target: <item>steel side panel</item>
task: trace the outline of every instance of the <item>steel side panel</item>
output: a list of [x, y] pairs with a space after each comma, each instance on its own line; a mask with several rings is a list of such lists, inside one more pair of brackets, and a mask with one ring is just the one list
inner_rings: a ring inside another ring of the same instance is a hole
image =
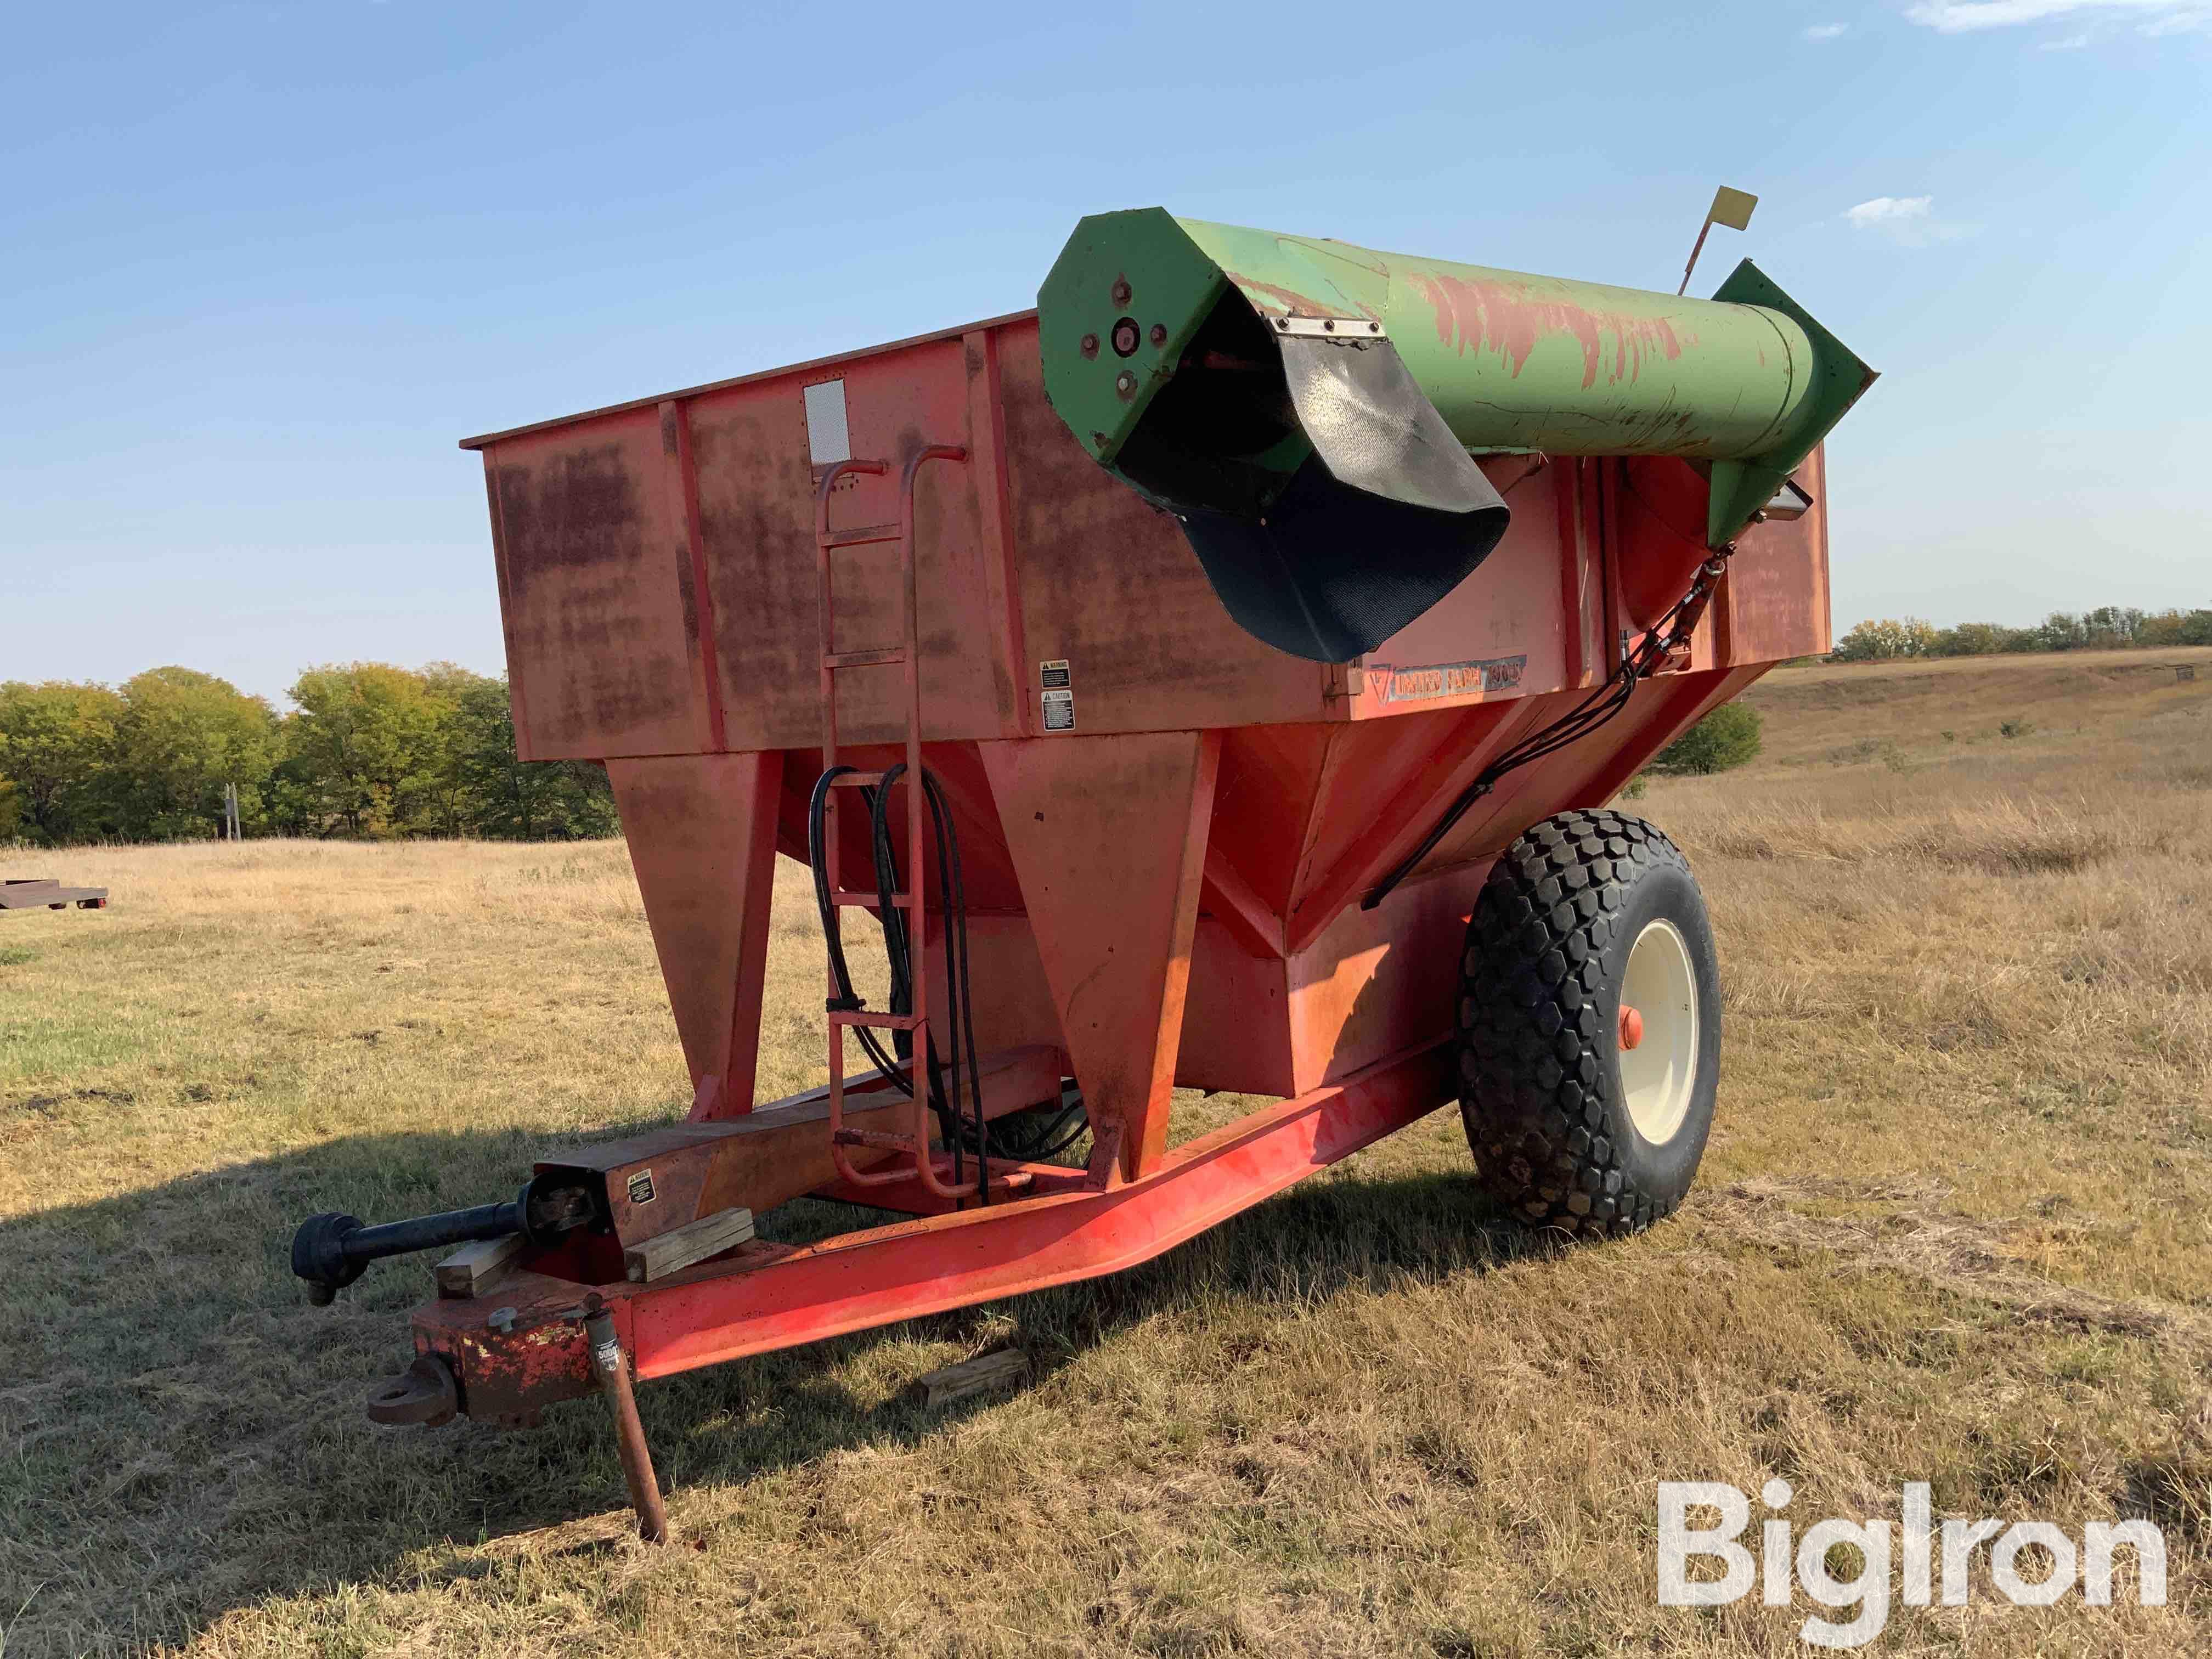
[[1729, 661], [1739, 664], [1782, 661], [1800, 656], [1824, 653], [1831, 648], [1824, 452], [1817, 449], [1796, 475], [1796, 481], [1814, 497], [1814, 506], [1795, 523], [1774, 522], [1753, 526], [1740, 536], [1737, 552], [1729, 562], [1724, 615], [1730, 635]]
[[[727, 749], [797, 748], [817, 741], [816, 594], [803, 391], [824, 377], [846, 380], [853, 448], [898, 456], [927, 440], [980, 445], [978, 465], [925, 472], [920, 498], [925, 710], [933, 740], [1040, 735], [1038, 663], [1068, 662], [1076, 734], [1376, 719], [1540, 694], [1575, 681], [1613, 653], [1610, 588], [1589, 562], [1595, 546], [1638, 592], [1670, 588], [1686, 553], [1652, 524], [1618, 459], [1554, 462], [1549, 480], [1520, 457], [1485, 463], [1510, 493], [1514, 523], [1500, 549], [1438, 606], [1346, 673], [1273, 652], [1231, 623], [1176, 526], [1091, 462], [1043, 398], [1034, 319], [1019, 317], [981, 330], [865, 355], [821, 370], [775, 373], [691, 396], [545, 426], [485, 450], [520, 742], [538, 758], [694, 752], [712, 744], [717, 712]], [[1826, 640], [1825, 474], [1817, 453], [1801, 472], [1817, 504], [1802, 520], [1747, 531], [1721, 627], [1704, 639], [1705, 666], [1778, 659], [1819, 648]], [[887, 544], [839, 552], [839, 643], [863, 649], [896, 631], [895, 550]], [[840, 690], [854, 741], [892, 736], [896, 675], [856, 671]], [[896, 509], [890, 480], [855, 477], [834, 513], [841, 526], [888, 521]], [[702, 694], [701, 673], [711, 665], [721, 709]], [[1676, 462], [1691, 495], [1705, 487]]]
[[1219, 921], [1201, 913], [1194, 930], [1175, 1081], [1179, 1087], [1285, 1097], [1295, 1095], [1289, 1019], [1288, 967], [1281, 956], [1255, 957]]
[[1455, 1030], [1460, 969], [1468, 923], [1491, 865], [1486, 860], [1402, 884], [1373, 911], [1349, 905], [1304, 951], [1287, 963], [1293, 1093], [1304, 1093], [1408, 1048], [1449, 1038]]
[[1075, 441], [1045, 398], [1033, 322], [1003, 331], [1000, 371], [1009, 465], [1021, 631], [1029, 657], [1018, 678], [1035, 720], [1040, 662], [1062, 659], [1069, 665], [1076, 734], [1228, 726], [1323, 717], [1324, 668], [1261, 644], [1230, 620], [1174, 519], [1152, 507], [1097, 465]]
[[690, 550], [686, 529], [665, 486], [661, 424], [657, 411], [647, 408], [579, 430], [566, 429], [507, 441], [486, 453], [504, 565], [504, 606], [517, 716], [528, 756], [538, 760], [695, 752], [708, 724], [693, 665]]
[[[728, 744], [734, 749], [793, 748], [820, 742], [819, 599], [814, 531], [814, 479], [803, 409], [805, 386], [830, 378], [843, 380], [852, 454], [894, 463], [886, 476], [846, 475], [832, 503], [831, 525], [839, 530], [891, 523], [898, 517], [898, 464], [925, 443], [970, 443], [969, 355], [958, 338], [842, 363], [837, 374], [785, 375], [703, 395], [689, 408], [705, 559], [717, 625], [716, 649]], [[996, 527], [978, 507], [978, 477], [991, 489], [991, 467], [926, 467], [916, 483], [916, 544], [925, 737], [933, 741], [1004, 735], [1012, 727], [1001, 708], [999, 681], [1012, 671], [994, 660], [985, 559], [996, 556]], [[894, 646], [901, 637], [902, 586], [895, 541], [834, 550], [836, 648], [848, 652]], [[896, 740], [904, 732], [902, 675], [895, 668], [845, 670], [837, 685], [841, 740], [856, 744]]]
[[[1512, 517], [1504, 535], [1481, 564], [1431, 609], [1362, 659], [1363, 682], [1379, 692], [1377, 713], [1498, 699], [1553, 690], [1566, 685], [1567, 629], [1561, 598], [1562, 551], [1559, 519], [1551, 486], [1541, 472], [1528, 475], [1525, 458], [1513, 457], [1484, 462], [1484, 471], [1504, 494]], [[1444, 691], [1449, 670], [1459, 670], [1458, 684], [1480, 675], [1495, 685], [1455, 695]]]

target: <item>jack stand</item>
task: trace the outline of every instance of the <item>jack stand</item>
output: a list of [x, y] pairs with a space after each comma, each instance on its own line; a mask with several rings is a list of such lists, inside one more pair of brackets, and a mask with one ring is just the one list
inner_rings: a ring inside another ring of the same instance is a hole
[[651, 1544], [665, 1543], [669, 1533], [665, 1510], [635, 1404], [628, 1364], [611, 1314], [597, 1294], [588, 1297], [584, 1310], [586, 1331], [596, 1373], [614, 1418], [617, 1448], [641, 1540]]

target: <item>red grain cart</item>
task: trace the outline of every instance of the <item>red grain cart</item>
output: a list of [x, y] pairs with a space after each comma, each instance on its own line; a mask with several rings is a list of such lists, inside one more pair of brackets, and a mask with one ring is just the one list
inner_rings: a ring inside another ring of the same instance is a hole
[[[1086, 220], [1033, 312], [468, 441], [483, 456], [520, 753], [606, 763], [688, 1062], [694, 1104], [681, 1124], [542, 1161], [514, 1202], [379, 1227], [324, 1215], [300, 1230], [294, 1265], [324, 1301], [379, 1255], [475, 1239], [413, 1316], [414, 1366], [369, 1400], [381, 1420], [532, 1422], [546, 1405], [606, 1389], [649, 1534], [662, 1526], [629, 1382], [1130, 1267], [1459, 1097], [1483, 1183], [1531, 1224], [1606, 1235], [1649, 1224], [1682, 1197], [1705, 1142], [1718, 1060], [1718, 982], [1703, 904], [1666, 837], [1605, 804], [1659, 748], [1774, 664], [1830, 644], [1820, 436], [1871, 377], [1777, 290], [1715, 302], [1581, 287], [1167, 220]], [[771, 879], [778, 854], [811, 863], [824, 913], [861, 908], [883, 924], [896, 981], [888, 1008], [863, 1006], [840, 967], [827, 977], [828, 1085], [782, 1101], [755, 1098]], [[752, 1238], [749, 1217], [805, 1194], [858, 1200], [904, 1218], [802, 1247]], [[1240, 1122], [1177, 1144], [1170, 1133], [1176, 1085], [1278, 1097]], [[1049, 1158], [1087, 1122], [1085, 1167]], [[1313, 270], [1356, 254], [1363, 276]]]

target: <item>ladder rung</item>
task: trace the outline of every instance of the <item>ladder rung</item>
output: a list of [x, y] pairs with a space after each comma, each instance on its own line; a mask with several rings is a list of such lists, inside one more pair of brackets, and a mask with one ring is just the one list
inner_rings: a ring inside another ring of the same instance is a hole
[[856, 526], [817, 536], [818, 544], [825, 550], [871, 544], [899, 540], [902, 533], [901, 526], [896, 523]]
[[830, 653], [823, 657], [823, 665], [829, 670], [902, 664], [908, 659], [903, 647], [887, 647], [877, 649]]
[[[879, 896], [873, 892], [852, 890], [834, 891], [830, 897], [834, 905], [876, 907], [880, 902]], [[901, 891], [891, 896], [890, 902], [894, 908], [909, 910], [912, 907], [911, 895]]]
[[[912, 1155], [915, 1150], [912, 1135], [903, 1133], [848, 1127], [840, 1129], [832, 1139], [841, 1145], [904, 1152]], [[1002, 1160], [994, 1158], [988, 1178], [990, 1189], [1002, 1194], [1019, 1191], [1032, 1186], [1034, 1178], [1032, 1170], [1005, 1168]], [[951, 1158], [939, 1152], [932, 1157], [932, 1167], [942, 1180], [954, 1179]], [[960, 1179], [973, 1180], [964, 1171]]]
[[858, 771], [841, 775], [830, 780], [831, 787], [876, 787], [881, 785], [884, 774], [880, 771]]
[[865, 1027], [911, 1031], [922, 1026], [927, 1022], [914, 1014], [900, 1014], [867, 1010], [842, 1011], [831, 1012], [828, 1017], [830, 1024], [848, 1027]]

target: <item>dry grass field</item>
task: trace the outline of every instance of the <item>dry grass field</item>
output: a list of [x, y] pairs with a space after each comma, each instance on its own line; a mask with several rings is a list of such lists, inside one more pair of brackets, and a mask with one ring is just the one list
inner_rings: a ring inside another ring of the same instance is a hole
[[[110, 911], [0, 917], [0, 1654], [188, 1650], [201, 1655], [1793, 1654], [1810, 1605], [1667, 1611], [1654, 1605], [1654, 1484], [1663, 1478], [1795, 1482], [1794, 1517], [1895, 1516], [1902, 1482], [1930, 1480], [1938, 1516], [2158, 1520], [2172, 1552], [2168, 1607], [2014, 1608], [1982, 1589], [1966, 1607], [1897, 1610], [1878, 1652], [2203, 1655], [2212, 1633], [2212, 652], [1778, 672], [1759, 687], [1767, 756], [1717, 780], [1655, 781], [1637, 805], [1682, 842], [1713, 906], [1729, 990], [1719, 1124], [1696, 1193], [1677, 1219], [1633, 1242], [1560, 1250], [1515, 1233], [1475, 1197], [1456, 1114], [1443, 1112], [1146, 1268], [1114, 1279], [696, 1374], [641, 1393], [681, 1544], [657, 1553], [634, 1542], [602, 1407], [579, 1401], [534, 1434], [373, 1428], [358, 1410], [364, 1383], [396, 1368], [425, 1272], [387, 1265], [327, 1310], [307, 1307], [284, 1262], [291, 1225], [326, 1207], [383, 1218], [504, 1195], [540, 1144], [677, 1114], [683, 1068], [622, 847], [214, 845], [9, 856], [8, 869], [112, 884]], [[819, 957], [802, 884], [787, 866], [775, 926], [763, 1090], [795, 1091], [819, 1076]], [[927, 1417], [900, 1397], [921, 1370], [1007, 1342], [1030, 1352], [1037, 1379], [1023, 1393]]]

